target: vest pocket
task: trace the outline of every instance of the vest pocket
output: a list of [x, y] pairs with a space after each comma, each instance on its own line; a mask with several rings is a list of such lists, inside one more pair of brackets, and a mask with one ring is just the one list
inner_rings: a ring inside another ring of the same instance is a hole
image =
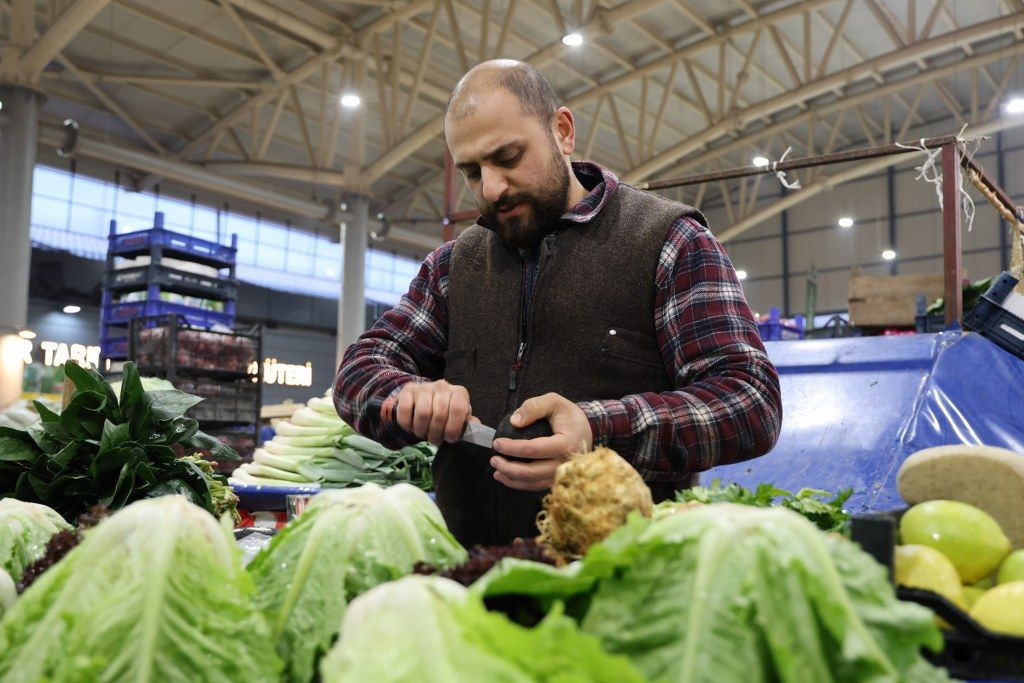
[[450, 381], [454, 379], [472, 374], [475, 370], [476, 364], [476, 348], [468, 348], [466, 349], [456, 349], [450, 350], [444, 353], [445, 366], [444, 377], [446, 381]]
[[664, 369], [664, 364], [661, 357], [657, 341], [654, 336], [618, 327], [613, 327], [605, 330], [601, 349], [603, 358], [644, 366]]

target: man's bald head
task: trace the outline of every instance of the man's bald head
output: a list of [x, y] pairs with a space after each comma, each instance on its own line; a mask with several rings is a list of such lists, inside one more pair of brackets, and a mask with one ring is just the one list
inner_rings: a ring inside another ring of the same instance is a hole
[[453, 90], [446, 109], [446, 120], [460, 120], [472, 115], [477, 109], [484, 96], [498, 88], [504, 89], [512, 94], [520, 104], [524, 113], [540, 120], [545, 126], [549, 124], [558, 107], [554, 91], [540, 72], [529, 64], [517, 60], [501, 59], [481, 63], [466, 73]]

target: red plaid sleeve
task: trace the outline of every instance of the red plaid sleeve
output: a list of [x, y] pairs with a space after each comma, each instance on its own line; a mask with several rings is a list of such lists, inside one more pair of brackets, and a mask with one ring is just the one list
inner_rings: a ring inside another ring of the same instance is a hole
[[778, 374], [769, 360], [734, 269], [721, 244], [698, 222], [682, 217], [670, 229], [658, 263], [655, 321], [656, 334], [667, 370], [674, 379], [675, 391], [630, 395], [618, 400], [589, 401], [579, 403], [590, 421], [595, 440], [625, 455], [647, 481], [679, 481], [694, 472], [763, 455], [774, 446], [780, 430], [782, 413]]
[[406, 293], [397, 305], [384, 314], [374, 325], [346, 350], [333, 386], [333, 400], [340, 416], [358, 432], [391, 448], [397, 448], [420, 441], [412, 434], [404, 431], [381, 414], [382, 405], [408, 382], [437, 380], [443, 376], [444, 359], [448, 338], [448, 273], [453, 242], [448, 242], [428, 255]]

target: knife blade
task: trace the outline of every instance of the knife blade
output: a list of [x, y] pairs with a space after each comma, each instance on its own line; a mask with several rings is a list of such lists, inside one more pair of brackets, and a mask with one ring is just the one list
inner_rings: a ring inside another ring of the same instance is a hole
[[487, 448], [491, 448], [496, 434], [496, 430], [481, 423], [468, 421], [467, 420], [459, 440]]

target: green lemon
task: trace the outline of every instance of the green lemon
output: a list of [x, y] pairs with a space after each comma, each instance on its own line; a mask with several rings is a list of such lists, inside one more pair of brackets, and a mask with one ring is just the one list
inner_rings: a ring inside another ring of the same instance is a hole
[[1010, 542], [996, 521], [989, 515], [977, 507], [957, 501], [933, 500], [913, 506], [903, 516], [900, 522], [900, 534], [903, 543], [926, 545], [939, 551], [951, 561], [957, 570], [963, 583], [970, 583], [980, 580], [993, 572], [1011, 550]]
[[976, 586], [964, 586], [962, 590], [965, 598], [967, 608], [972, 607], [977, 600], [986, 592], [987, 589]]
[[992, 631], [1020, 636], [1024, 636], [1024, 581], [1013, 581], [1000, 584], [986, 592], [977, 601], [970, 610], [970, 616], [975, 619], [978, 623]]
[[991, 588], [995, 585], [995, 581], [993, 580], [992, 576], [987, 576], [982, 579], [974, 582], [969, 585], [987, 590]]
[[954, 566], [943, 554], [932, 548], [922, 545], [902, 545], [895, 548], [894, 576], [896, 584], [912, 588], [919, 588], [929, 590], [942, 595], [961, 608], [966, 610], [966, 602], [959, 576]]
[[1013, 581], [1019, 581], [1024, 580], [1024, 549], [1020, 549], [1013, 552], [1004, 560], [1000, 566], [998, 574], [997, 583], [1001, 584]]

